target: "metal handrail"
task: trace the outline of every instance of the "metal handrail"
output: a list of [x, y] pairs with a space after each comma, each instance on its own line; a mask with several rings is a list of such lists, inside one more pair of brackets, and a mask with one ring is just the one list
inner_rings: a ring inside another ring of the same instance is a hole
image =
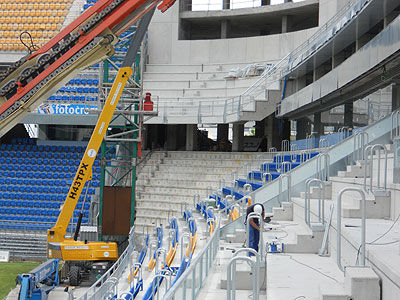
[[228, 212], [228, 205], [229, 201], [232, 201], [233, 200], [233, 196], [231, 195], [227, 195], [225, 198], [225, 206], [223, 210], [223, 212], [227, 214]]
[[200, 202], [200, 196], [199, 194], [195, 194], [193, 197], [193, 207], [196, 207], [196, 204]]
[[359, 130], [356, 134], [353, 135], [354, 141], [353, 161], [356, 162], [357, 160], [361, 160], [365, 159], [364, 155], [364, 151], [366, 146], [369, 142], [369, 137], [368, 133], [363, 130]]
[[125, 297], [129, 295], [131, 297], [128, 299], [133, 299], [133, 294], [129, 292], [123, 292], [125, 293], [121, 293], [118, 298], [114, 298], [117, 300], [123, 300], [127, 299]]
[[291, 202], [291, 177], [290, 173], [284, 173], [286, 174], [282, 174], [278, 177], [279, 183], [279, 196], [278, 200], [280, 204], [283, 202], [281, 198], [283, 193], [283, 179], [286, 178], [287, 182], [287, 202]]
[[246, 192], [252, 192], [253, 189], [251, 184], [246, 183], [243, 187]]
[[[250, 266], [252, 271], [253, 279], [253, 300], [259, 300], [259, 259], [257, 259], [258, 252], [256, 256], [257, 262], [256, 262], [249, 257], [239, 256], [234, 256], [229, 262], [227, 266], [227, 300], [236, 300], [236, 275], [235, 277], [236, 269], [236, 261], [243, 261], [247, 262]], [[247, 249], [246, 251], [253, 253], [254, 249]], [[234, 272], [231, 271], [234, 266]], [[258, 261], [258, 266], [257, 264]]]
[[397, 111], [392, 112], [391, 117], [392, 128], [391, 135], [391, 140], [393, 141], [395, 137], [396, 137], [400, 136], [400, 110], [395, 110]]
[[[262, 262], [264, 259], [264, 246], [263, 237], [264, 221], [261, 215], [255, 212], [251, 212], [247, 217], [246, 228], [247, 236], [249, 236], [250, 232], [250, 220], [253, 219], [258, 219], [259, 221], [260, 234], [259, 243], [259, 251], [261, 259]], [[247, 248], [250, 248], [249, 243], [249, 238], [247, 238], [246, 241]]]
[[[377, 191], [386, 191], [387, 187], [387, 163], [388, 157], [387, 150], [385, 146], [381, 144], [377, 144], [373, 145], [370, 145], [365, 148], [364, 159], [364, 191], [373, 193]], [[378, 158], [377, 161], [377, 190], [373, 191], [373, 167], [374, 161], [373, 156], [375, 151], [377, 151]], [[381, 172], [380, 168], [381, 164], [381, 151], [383, 151], [385, 160], [384, 165], [384, 172], [383, 185], [381, 188]], [[369, 166], [369, 175], [370, 179], [369, 186], [369, 191], [367, 185], [367, 169]]]
[[282, 161], [281, 168], [282, 173], [286, 173], [290, 171], [291, 171], [292, 167], [292, 163], [290, 162], [284, 161], [283, 163]]
[[[186, 289], [192, 289], [191, 293], [188, 294], [192, 296], [185, 299], [195, 300], [196, 297], [202, 285], [206, 279], [209, 272], [212, 266], [218, 250], [219, 245], [220, 231], [220, 220], [217, 220], [217, 227], [211, 237], [207, 243], [197, 256], [192, 260], [189, 266], [172, 287], [168, 291], [163, 297], [163, 300], [173, 299], [178, 292], [182, 292], [183, 295], [187, 295]], [[189, 276], [194, 275], [197, 269], [200, 263], [200, 270], [205, 262], [205, 266], [206, 276], [200, 276], [202, 281], [198, 287], [194, 286], [194, 276], [190, 279]], [[189, 287], [186, 281], [191, 279], [192, 283]], [[197, 287], [198, 289], [196, 292]]]
[[319, 148], [329, 148], [330, 146], [330, 142], [327, 138], [323, 138], [319, 140]]
[[[317, 178], [321, 179], [323, 181], [329, 181], [330, 171], [330, 155], [327, 153], [320, 153], [317, 157]], [[324, 161], [324, 165], [323, 163]]]
[[281, 151], [286, 152], [290, 150], [290, 141], [288, 140], [282, 140], [281, 145]]
[[272, 181], [272, 174], [268, 172], [264, 172], [262, 175], [262, 178], [264, 182]]
[[361, 266], [365, 266], [365, 247], [366, 241], [365, 243], [366, 235], [366, 204], [365, 193], [361, 189], [357, 188], [348, 187], [341, 190], [339, 193], [337, 201], [337, 224], [336, 228], [337, 232], [337, 264], [340, 270], [345, 271], [341, 263], [341, 232], [342, 228], [341, 227], [342, 201], [342, 197], [345, 192], [353, 191], [359, 193], [362, 199], [361, 200], [361, 245], [360, 249], [361, 257]]
[[188, 232], [184, 232], [186, 233], [181, 234], [181, 238], [180, 249], [181, 258], [182, 260], [184, 256], [183, 252], [184, 254], [184, 239], [186, 238], [188, 242], [187, 245], [189, 245], [189, 249], [193, 248], [192, 247], [191, 243], [192, 241], [189, 233]]
[[315, 137], [314, 138], [315, 132], [312, 132], [312, 133], [306, 136], [306, 148], [308, 149], [312, 149], [314, 148], [313, 144], [313, 140]]
[[[165, 287], [165, 293], [167, 293], [169, 286], [171, 283], [171, 278], [164, 274], [159, 273], [154, 276], [152, 288], [152, 298], [150, 299], [154, 299], [155, 294], [157, 293], [157, 299], [158, 300], [159, 300], [159, 296], [160, 294], [159, 290], [160, 286], [160, 281], [164, 278], [166, 282]], [[157, 292], [156, 291], [156, 284], [157, 286]], [[168, 286], [168, 280], [170, 281]], [[165, 271], [167, 271], [166, 269]]]
[[315, 178], [309, 178], [306, 182], [305, 203], [305, 221], [308, 226], [311, 227], [311, 185], [314, 183], [318, 184], [319, 191], [318, 206], [318, 219], [321, 224], [324, 225], [325, 221], [324, 213], [325, 209], [325, 182], [319, 179]]
[[338, 131], [339, 141], [344, 140], [348, 137], [350, 136], [350, 129], [346, 127], [342, 127], [338, 129]]

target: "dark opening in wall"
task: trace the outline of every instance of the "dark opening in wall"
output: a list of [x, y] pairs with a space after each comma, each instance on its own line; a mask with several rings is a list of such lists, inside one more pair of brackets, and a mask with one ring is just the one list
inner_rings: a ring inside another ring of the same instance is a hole
[[281, 9], [276, 9], [278, 5], [238, 9], [227, 9], [215, 11], [189, 11], [181, 10], [179, 21], [179, 39], [184, 40], [219, 39], [220, 38], [235, 38], [259, 36], [292, 32], [317, 27], [319, 18], [319, 6], [314, 4], [304, 5], [299, 8], [293, 7], [293, 3], [280, 5]]

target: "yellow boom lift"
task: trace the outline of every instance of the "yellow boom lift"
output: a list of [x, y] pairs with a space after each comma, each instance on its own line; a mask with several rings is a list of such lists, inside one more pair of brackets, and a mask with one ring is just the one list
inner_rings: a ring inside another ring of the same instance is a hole
[[155, 8], [152, 8], [141, 20], [135, 34], [128, 51], [114, 81], [111, 89], [90, 139], [63, 206], [56, 223], [47, 233], [48, 249], [48, 258], [57, 258], [69, 262], [69, 279], [71, 285], [79, 285], [83, 273], [98, 263], [96, 268], [103, 267], [104, 271], [110, 264], [118, 258], [118, 253], [117, 244], [113, 242], [86, 242], [77, 240], [79, 233], [82, 216], [82, 212], [80, 213], [75, 233], [74, 238], [65, 238], [66, 231], [78, 201], [86, 182], [92, 179], [92, 167], [117, 105], [126, 84], [133, 72], [132, 66], [134, 62], [139, 48], [154, 12]]

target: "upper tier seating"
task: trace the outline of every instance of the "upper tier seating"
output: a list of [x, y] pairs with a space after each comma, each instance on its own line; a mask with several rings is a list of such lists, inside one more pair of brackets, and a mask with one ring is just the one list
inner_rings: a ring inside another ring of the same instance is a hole
[[[27, 31], [31, 34], [34, 44], [39, 47], [46, 43], [59, 32], [73, 1], [71, 0], [57, 0], [53, 1], [45, 0], [3, 0], [0, 4], [0, 51], [25, 51], [26, 47], [21, 42], [19, 38], [22, 31]], [[31, 44], [25, 37], [23, 40]]]

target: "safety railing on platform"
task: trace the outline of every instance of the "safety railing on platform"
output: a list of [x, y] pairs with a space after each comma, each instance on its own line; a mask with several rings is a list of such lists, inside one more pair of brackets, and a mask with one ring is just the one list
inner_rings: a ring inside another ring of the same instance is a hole
[[217, 222], [217, 227], [204, 247], [201, 251], [193, 260], [190, 265], [183, 274], [168, 291], [163, 297], [162, 300], [173, 299], [190, 299], [195, 300], [209, 273], [214, 263], [219, 246], [220, 236], [220, 219]]

